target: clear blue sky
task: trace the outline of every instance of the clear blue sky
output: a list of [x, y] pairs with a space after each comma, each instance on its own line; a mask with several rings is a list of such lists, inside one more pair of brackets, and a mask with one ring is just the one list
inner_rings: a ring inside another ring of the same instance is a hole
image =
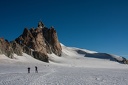
[[128, 1], [126, 0], [0, 0], [0, 37], [4, 37], [4, 38], [9, 40], [9, 41], [13, 40], [20, 35], [25, 27], [29, 28], [33, 27], [37, 27], [37, 25], [38, 21], [42, 20], [47, 27], [49, 27], [54, 26], [58, 33], [59, 41], [67, 46], [71, 46], [76, 47], [83, 48], [100, 52], [115, 54], [128, 58], [128, 6]]

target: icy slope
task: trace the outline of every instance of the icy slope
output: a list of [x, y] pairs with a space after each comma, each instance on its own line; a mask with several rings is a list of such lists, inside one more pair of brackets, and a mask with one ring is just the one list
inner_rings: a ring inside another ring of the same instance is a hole
[[69, 66], [82, 67], [86, 67], [101, 68], [122, 68], [126, 67], [127, 69], [127, 65], [122, 64], [116, 61], [119, 60], [117, 61], [122, 61], [123, 59], [123, 58], [118, 56], [104, 53], [99, 53], [94, 51], [90, 51], [88, 50], [82, 49], [71, 47], [67, 47], [62, 44], [61, 43], [62, 47], [62, 55], [63, 56], [59, 57], [54, 54], [49, 54], [50, 63], [52, 63], [56, 64]]
[[30, 63], [37, 64], [41, 64], [46, 63], [41, 61], [40, 61], [25, 53], [23, 53], [23, 56], [16, 56], [18, 55], [14, 54], [14, 59], [11, 59], [4, 55], [0, 55], [0, 64], [25, 64], [27, 63], [30, 64], [28, 63], [32, 64]]

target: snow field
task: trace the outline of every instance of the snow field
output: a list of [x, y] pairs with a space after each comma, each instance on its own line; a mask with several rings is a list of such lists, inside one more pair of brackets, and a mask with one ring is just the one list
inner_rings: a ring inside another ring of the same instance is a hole
[[[9, 66], [12, 67], [7, 69], [5, 69], [0, 66], [2, 68], [0, 69], [0, 85], [128, 85], [128, 69], [115, 69], [101, 68], [97, 68], [73, 67], [58, 66], [50, 65], [47, 66], [43, 64], [38, 66], [39, 73], [35, 73], [33, 68], [32, 72], [31, 70], [31, 73], [27, 73], [27, 69], [26, 66], [21, 66], [21, 68], [18, 67], [20, 66]], [[13, 67], [13, 69], [15, 69], [16, 70], [12, 70]], [[9, 70], [7, 71], [3, 71], [6, 70]], [[32, 65], [31, 68], [33, 67]], [[4, 67], [6, 67], [5, 65]], [[4, 70], [1, 70], [2, 69]]]
[[[67, 47], [63, 45], [62, 46], [62, 55], [63, 56], [59, 57], [54, 54], [49, 54], [50, 63], [45, 63], [35, 59], [32, 57], [24, 53], [23, 56], [19, 56], [15, 55], [15, 59], [11, 59], [7, 57], [4, 55], [0, 55], [0, 85], [128, 85], [128, 65], [117, 63], [119, 62], [111, 61], [108, 59], [89, 58], [88, 56], [85, 56], [85, 53], [91, 53], [89, 54], [98, 53], [96, 52], [83, 49]], [[113, 55], [113, 57], [118, 59], [121, 60], [122, 58], [118, 56]], [[35, 73], [35, 66], [39, 67], [38, 68], [38, 72], [40, 73]], [[31, 69], [30, 73], [26, 73], [28, 72], [28, 67], [32, 68]]]

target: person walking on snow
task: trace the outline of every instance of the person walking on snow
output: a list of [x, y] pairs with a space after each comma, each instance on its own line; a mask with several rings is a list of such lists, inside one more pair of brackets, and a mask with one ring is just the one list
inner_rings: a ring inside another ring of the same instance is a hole
[[35, 68], [35, 73], [38, 73], [38, 69], [36, 65]]
[[30, 73], [30, 67], [28, 67], [28, 73]]

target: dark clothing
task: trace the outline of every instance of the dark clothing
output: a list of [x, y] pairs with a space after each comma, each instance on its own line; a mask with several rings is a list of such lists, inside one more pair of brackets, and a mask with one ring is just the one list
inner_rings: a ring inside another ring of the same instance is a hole
[[35, 68], [35, 73], [38, 73], [38, 69], [36, 65]]
[[28, 67], [28, 73], [30, 73], [30, 67]]

